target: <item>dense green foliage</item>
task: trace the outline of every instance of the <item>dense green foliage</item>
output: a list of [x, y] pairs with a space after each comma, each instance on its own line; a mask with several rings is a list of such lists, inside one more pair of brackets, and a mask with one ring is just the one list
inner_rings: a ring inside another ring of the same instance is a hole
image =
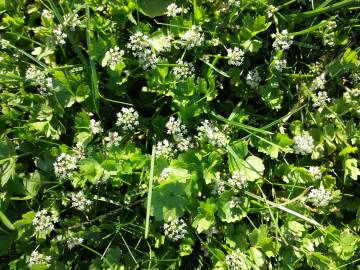
[[360, 0], [240, 0], [73, 0], [0, 0], [0, 269], [329, 269], [359, 269], [360, 193], [359, 175], [360, 115]]

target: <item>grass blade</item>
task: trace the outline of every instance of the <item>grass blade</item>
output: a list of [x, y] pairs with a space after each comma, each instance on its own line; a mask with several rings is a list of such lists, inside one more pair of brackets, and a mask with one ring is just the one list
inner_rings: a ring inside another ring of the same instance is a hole
[[151, 203], [152, 196], [153, 182], [154, 173], [155, 157], [155, 145], [152, 146], [151, 164], [150, 169], [150, 173], [149, 188], [147, 202], [146, 220], [145, 227], [145, 239], [147, 239], [148, 238], [150, 221]]

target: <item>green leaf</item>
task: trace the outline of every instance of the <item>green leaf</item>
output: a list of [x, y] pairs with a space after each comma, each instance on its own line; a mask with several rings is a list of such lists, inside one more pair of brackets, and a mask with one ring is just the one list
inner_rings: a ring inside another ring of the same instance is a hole
[[11, 230], [15, 230], [15, 227], [14, 226], [4, 213], [0, 210], [0, 219], [2, 222], [7, 228]]
[[190, 238], [185, 238], [182, 242], [179, 247], [179, 252], [180, 256], [184, 257], [185, 256], [191, 255], [193, 251], [194, 241]]
[[353, 257], [357, 248], [357, 243], [359, 242], [358, 238], [347, 230], [341, 232], [339, 239], [339, 241], [333, 243], [333, 244], [332, 248], [339, 258], [345, 261], [347, 261]]
[[352, 158], [349, 158], [345, 160], [344, 165], [344, 171], [345, 169], [344, 178], [345, 178], [349, 176], [351, 179], [356, 180], [357, 180], [358, 176], [360, 175], [360, 171], [357, 164], [358, 164], [358, 161], [356, 159]]
[[235, 222], [240, 220], [247, 215], [247, 212], [249, 207], [249, 203], [248, 198], [243, 196], [239, 197], [237, 197], [239, 203], [235, 205], [237, 206], [231, 207], [233, 197], [234, 197], [233, 193], [229, 191], [226, 191], [222, 193], [220, 197], [217, 201], [217, 210], [218, 208], [217, 214], [222, 221], [229, 223]]
[[249, 235], [249, 240], [252, 247], [262, 248], [266, 246], [273, 241], [272, 238], [268, 237], [267, 238], [268, 230], [266, 225], [260, 225], [259, 228], [255, 228]]
[[289, 147], [293, 144], [293, 140], [289, 138], [286, 134], [282, 134], [278, 133], [279, 134], [276, 134], [275, 138], [267, 138], [266, 140], [259, 136], [251, 136], [251, 140], [254, 145], [257, 146], [259, 151], [268, 155], [272, 158], [277, 158], [279, 154], [280, 150], [286, 153], [292, 153], [293, 151], [291, 147]]
[[10, 142], [0, 141], [0, 182], [1, 186], [4, 186], [9, 180], [14, 175], [15, 171], [16, 160], [15, 155], [15, 150], [11, 143]]
[[[85, 179], [94, 184], [103, 176], [104, 169], [102, 167], [95, 159], [90, 158], [86, 158], [81, 160], [79, 165], [78, 166], [80, 170], [80, 172]], [[83, 185], [86, 183], [82, 183], [79, 185]]]
[[265, 261], [265, 259], [262, 253], [262, 252], [257, 249], [253, 247], [250, 247], [249, 252], [250, 256], [252, 260], [255, 264], [256, 266], [261, 267], [264, 265]]
[[149, 17], [153, 18], [154, 17], [163, 15], [166, 11], [167, 10], [167, 6], [173, 2], [170, 0], [159, 0], [153, 1], [143, 0], [139, 0], [137, 1], [138, 7], [142, 13]]
[[270, 27], [271, 23], [272, 22], [266, 23], [266, 17], [264, 16], [257, 16], [255, 19], [249, 15], [247, 15], [242, 19], [243, 25], [240, 29], [240, 35], [242, 39], [249, 39], [257, 35], [257, 34], [266, 30]]
[[210, 229], [215, 222], [215, 213], [217, 209], [216, 206], [215, 201], [213, 198], [209, 198], [206, 202], [200, 202], [200, 206], [198, 208], [198, 213], [195, 218], [193, 222], [192, 226], [197, 229], [197, 232], [200, 233], [209, 229]]

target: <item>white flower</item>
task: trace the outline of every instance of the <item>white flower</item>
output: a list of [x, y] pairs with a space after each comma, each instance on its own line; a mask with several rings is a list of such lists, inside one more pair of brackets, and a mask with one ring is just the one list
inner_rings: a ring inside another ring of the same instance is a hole
[[178, 66], [174, 67], [172, 71], [176, 78], [179, 79], [185, 79], [194, 75], [195, 70], [193, 64], [185, 61], [183, 61], [180, 59], [176, 61], [176, 64], [181, 66]]
[[222, 147], [228, 144], [229, 141], [225, 134], [220, 131], [217, 127], [212, 126], [212, 125], [208, 120], [202, 121], [202, 125], [197, 128], [198, 132], [198, 138], [203, 138], [207, 140], [211, 145], [218, 147]]
[[57, 158], [53, 165], [54, 167], [54, 171], [56, 176], [62, 178], [62, 179], [71, 177], [73, 171], [77, 168], [76, 164], [78, 160], [78, 158], [69, 154], [63, 153], [61, 153]]
[[326, 77], [325, 79], [326, 74], [324, 73], [321, 74], [321, 75], [315, 78], [312, 82], [311, 87], [310, 85], [310, 90], [314, 91], [320, 89], [324, 89], [325, 87], [326, 81]]
[[139, 116], [138, 112], [133, 109], [132, 107], [128, 108], [123, 107], [120, 112], [117, 113], [117, 120], [116, 125], [120, 127], [125, 131], [131, 131], [135, 129], [139, 124]]
[[311, 202], [314, 206], [319, 207], [325, 207], [329, 204], [333, 197], [332, 196], [331, 192], [327, 190], [322, 187], [321, 187], [318, 189], [313, 188], [308, 195], [307, 200]]
[[107, 144], [106, 146], [109, 148], [115, 146], [119, 146], [119, 144], [122, 138], [123, 137], [119, 136], [118, 132], [109, 132], [107, 137], [105, 137], [105, 142], [106, 140]]
[[183, 137], [176, 141], [177, 145], [176, 145], [179, 151], [186, 151], [193, 147], [193, 144], [191, 143], [191, 139], [190, 137], [184, 138], [186, 137]]
[[32, 221], [33, 226], [34, 225], [36, 234], [37, 233], [41, 233], [48, 234], [54, 229], [54, 223], [58, 222], [58, 219], [57, 214], [55, 211], [51, 211], [44, 209], [43, 209], [38, 212], [35, 215]]
[[288, 50], [292, 44], [293, 42], [293, 36], [291, 36], [289, 35], [287, 30], [282, 30], [281, 33], [271, 34], [271, 37], [275, 39], [274, 43], [273, 41], [273, 46], [276, 51], [281, 50]]
[[184, 10], [180, 7], [179, 7], [174, 3], [173, 3], [167, 6], [166, 16], [167, 15], [169, 17], [173, 17], [178, 16], [176, 15], [180, 13]]
[[231, 65], [239, 66], [243, 63], [244, 59], [244, 51], [243, 51], [237, 47], [234, 47], [234, 49], [227, 49], [228, 64]]
[[52, 12], [46, 9], [45, 8], [42, 12], [42, 15], [40, 15], [46, 19], [50, 20], [54, 18], [54, 16]]
[[218, 178], [215, 182], [213, 189], [211, 193], [215, 195], [219, 195], [223, 193], [225, 190], [225, 182], [223, 180], [219, 179]]
[[139, 57], [139, 53], [150, 46], [149, 38], [148, 35], [147, 35], [139, 31], [134, 34], [130, 36], [129, 41], [130, 43], [127, 44], [127, 48], [128, 48], [132, 51], [134, 56], [137, 57]]
[[167, 52], [171, 50], [172, 42], [174, 38], [172, 34], [168, 34], [170, 35], [164, 35], [157, 39], [151, 39], [149, 40], [151, 45], [153, 45], [154, 49], [158, 52]]
[[67, 239], [66, 243], [69, 249], [73, 249], [76, 246], [80, 244], [84, 241], [84, 239], [80, 237], [76, 237], [73, 233], [70, 233]]
[[82, 211], [88, 210], [89, 207], [92, 203], [92, 201], [88, 199], [87, 200], [83, 192], [84, 191], [79, 191], [78, 193], [72, 193], [71, 196], [71, 201], [72, 207], [76, 208], [77, 210]]
[[272, 5], [269, 5], [266, 11], [266, 14], [268, 18], [271, 18], [272, 17], [274, 13], [278, 11], [278, 8]]
[[96, 121], [95, 119], [91, 119], [90, 121], [90, 125], [89, 127], [92, 133], [92, 134], [96, 135], [95, 134], [101, 133], [103, 132], [103, 128], [101, 126], [101, 121]]
[[306, 155], [312, 153], [314, 145], [314, 141], [312, 137], [313, 136], [307, 135], [309, 134], [305, 134], [301, 136], [295, 136], [294, 139], [295, 144], [293, 147], [296, 154]]
[[63, 32], [62, 27], [58, 27], [53, 30], [53, 36], [55, 45], [65, 45], [66, 43], [65, 39], [67, 38], [67, 34]]
[[186, 233], [187, 233], [186, 229], [186, 225], [184, 221], [181, 219], [175, 218], [177, 219], [171, 220], [168, 223], [164, 224], [164, 233], [166, 237], [173, 241], [177, 241], [184, 238]]
[[45, 255], [40, 253], [36, 250], [34, 250], [31, 254], [30, 259], [29, 257], [28, 263], [30, 267], [34, 265], [43, 265], [50, 266], [51, 256], [45, 256]]
[[231, 252], [231, 254], [228, 254], [226, 257], [226, 262], [228, 266], [229, 270], [236, 270], [249, 269], [247, 266], [245, 259], [246, 255], [239, 250], [241, 249], [236, 249], [236, 250]]
[[74, 13], [64, 14], [64, 20], [63, 25], [69, 27], [71, 31], [75, 31], [75, 28], [81, 25], [81, 21], [79, 19], [78, 14]]
[[178, 135], [183, 136], [187, 131], [185, 126], [181, 124], [181, 120], [179, 119], [175, 119], [175, 118], [171, 116], [166, 124], [167, 132], [167, 134], [172, 135]]
[[325, 107], [328, 102], [330, 102], [330, 98], [328, 98], [327, 93], [324, 91], [319, 91], [316, 96], [313, 96], [313, 107], [316, 108], [320, 107], [321, 108]]
[[287, 60], [285, 59], [274, 59], [273, 64], [274, 69], [280, 72], [284, 71], [282, 70], [285, 69], [287, 64]]
[[102, 61], [102, 65], [103, 67], [108, 66], [111, 70], [115, 70], [116, 65], [119, 64], [123, 63], [123, 59], [124, 51], [122, 50], [117, 46], [114, 46], [116, 47], [110, 49], [106, 52], [104, 57]]
[[320, 180], [322, 178], [322, 174], [320, 168], [321, 167], [315, 166], [310, 166], [308, 170], [314, 177], [316, 180]]
[[163, 169], [159, 178], [158, 181], [161, 182], [169, 177], [171, 170], [169, 167], [167, 167]]
[[31, 65], [26, 71], [25, 76], [26, 80], [30, 82], [32, 86], [33, 85], [36, 86], [41, 95], [48, 96], [52, 95], [53, 94], [47, 90], [52, 90], [53, 86], [53, 79], [45, 76], [46, 75], [39, 70], [38, 70], [35, 65]]
[[141, 68], [146, 69], [150, 67], [154, 69], [159, 60], [155, 52], [151, 49], [150, 45], [150, 41], [149, 37], [145, 34], [141, 32], [136, 32], [136, 33], [131, 36], [130, 37], [128, 45], [127, 43], [127, 48], [129, 48], [132, 52], [133, 56], [137, 57], [139, 60], [139, 64], [143, 67]]
[[228, 181], [232, 186], [239, 189], [240, 190], [246, 187], [247, 185], [247, 178], [244, 172], [234, 171], [232, 176]]
[[246, 77], [246, 82], [250, 87], [254, 89], [258, 87], [260, 85], [261, 79], [261, 78], [258, 71], [255, 69], [250, 71], [249, 71]]
[[165, 140], [158, 142], [156, 147], [156, 151], [155, 153], [157, 157], [163, 156], [167, 158], [172, 158], [174, 155], [175, 150], [172, 143], [170, 143], [167, 139], [163, 139]]
[[180, 38], [183, 43], [183, 45], [188, 49], [192, 49], [190, 48], [201, 46], [203, 43], [205, 39], [203, 34], [201, 32], [201, 27], [193, 26], [190, 29], [181, 34], [180, 33]]

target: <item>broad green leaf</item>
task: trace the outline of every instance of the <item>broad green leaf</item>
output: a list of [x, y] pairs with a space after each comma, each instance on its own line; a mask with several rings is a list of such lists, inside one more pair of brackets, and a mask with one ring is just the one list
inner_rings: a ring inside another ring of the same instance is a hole
[[173, 2], [170, 0], [158, 0], [154, 1], [142, 0], [138, 0], [137, 3], [140, 10], [143, 13], [147, 16], [152, 18], [154, 17], [163, 15], [166, 11], [167, 10], [167, 6]]
[[[81, 160], [79, 165], [78, 166], [82, 175], [88, 181], [94, 184], [95, 183], [103, 176], [104, 169], [102, 167], [95, 159], [90, 158], [86, 158]], [[84, 185], [85, 183], [81, 184]]]
[[217, 201], [217, 214], [219, 218], [223, 221], [228, 223], [232, 223], [240, 220], [246, 216], [249, 207], [249, 203], [248, 198], [243, 196], [239, 197], [236, 197], [237, 201], [236, 205], [232, 205], [235, 198], [235, 197], [232, 192], [228, 191], [226, 191], [221, 194], [219, 199]]
[[198, 208], [198, 213], [195, 218], [192, 225], [196, 229], [198, 233], [200, 233], [209, 229], [210, 229], [215, 222], [215, 212], [217, 211], [215, 201], [212, 197], [205, 202], [200, 202], [200, 206]]
[[15, 156], [15, 150], [10, 141], [0, 141], [0, 186], [4, 186], [10, 179], [14, 174], [15, 172], [16, 159]]
[[358, 167], [358, 161], [355, 159], [353, 158], [349, 158], [345, 160], [344, 165], [344, 171], [345, 169], [344, 178], [345, 178], [349, 176], [351, 179], [356, 180], [357, 180], [358, 176], [360, 175], [360, 171]]

